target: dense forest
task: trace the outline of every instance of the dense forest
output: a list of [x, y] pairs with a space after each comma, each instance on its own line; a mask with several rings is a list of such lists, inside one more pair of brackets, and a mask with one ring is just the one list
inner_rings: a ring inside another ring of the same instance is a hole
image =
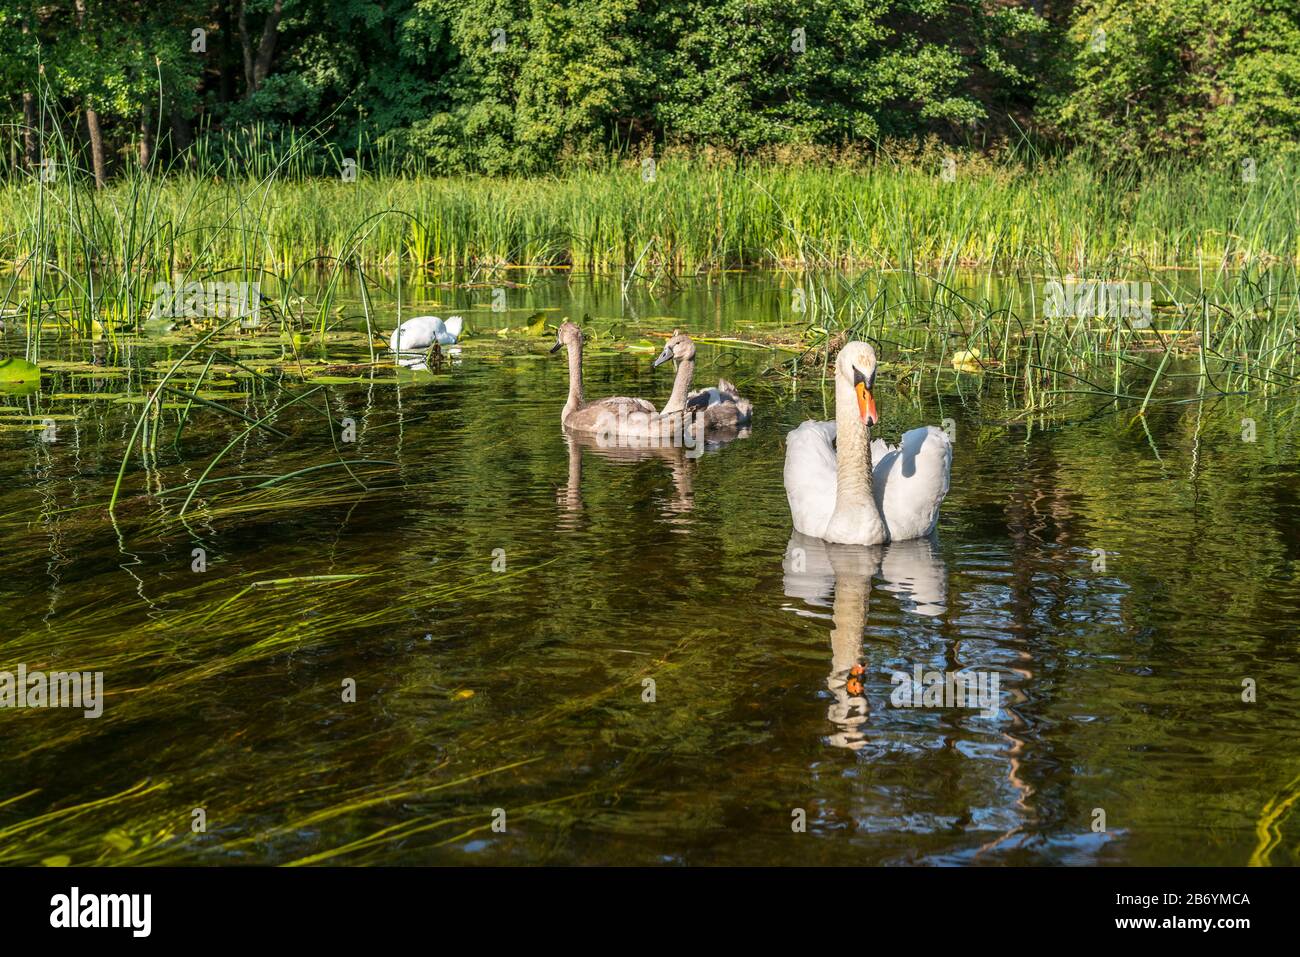
[[811, 148], [841, 156], [870, 154], [884, 144], [932, 141], [991, 153], [1027, 149], [1033, 156], [1083, 148], [1107, 161], [1156, 156], [1224, 159], [1292, 151], [1300, 133], [1300, 4], [1290, 0], [683, 0], [273, 0], [0, 0], [0, 80], [6, 111], [3, 162], [11, 173], [34, 168], [45, 143], [56, 141], [101, 182], [132, 164], [151, 166], [303, 139], [395, 168], [437, 172], [528, 173], [600, 157], [680, 146], [742, 154]]

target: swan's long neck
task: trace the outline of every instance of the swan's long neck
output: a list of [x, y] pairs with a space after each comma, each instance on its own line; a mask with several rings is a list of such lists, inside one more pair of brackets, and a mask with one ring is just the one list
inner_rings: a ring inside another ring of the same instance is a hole
[[582, 363], [582, 354], [581, 343], [572, 340], [567, 343], [567, 351], [569, 375], [569, 388], [567, 401], [563, 409], [561, 418], [563, 423], [583, 402]]
[[695, 363], [694, 357], [679, 360], [676, 364], [676, 373], [673, 388], [670, 396], [660, 414], [668, 414], [682, 411], [685, 407], [686, 399], [692, 383]]
[[[831, 539], [854, 544], [880, 544], [887, 541], [887, 530], [874, 494], [870, 432], [859, 416], [853, 386], [838, 375], [836, 381], [836, 452], [837, 464], [836, 505], [829, 528], [839, 530], [840, 536]], [[845, 535], [849, 528], [853, 529], [852, 533]]]

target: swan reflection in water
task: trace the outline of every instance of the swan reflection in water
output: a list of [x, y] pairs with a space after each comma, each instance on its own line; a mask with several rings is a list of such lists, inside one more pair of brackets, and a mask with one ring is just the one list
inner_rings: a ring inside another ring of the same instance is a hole
[[441, 372], [445, 362], [458, 365], [461, 349], [457, 346], [444, 347], [435, 342], [425, 351], [392, 353], [394, 362], [399, 369], [414, 372]]
[[693, 509], [693, 482], [696, 460], [703, 454], [716, 451], [736, 440], [747, 437], [751, 431], [747, 427], [737, 430], [710, 432], [705, 440], [692, 445], [643, 445], [612, 443], [595, 434], [564, 430], [564, 439], [568, 452], [568, 477], [566, 485], [557, 490], [557, 503], [569, 519], [575, 519], [583, 510], [582, 487], [582, 461], [584, 449], [610, 462], [626, 464], [660, 460], [670, 469], [674, 491], [665, 509], [670, 519], [681, 519]]
[[[839, 729], [828, 739], [833, 745], [858, 751], [867, 746], [866, 725], [870, 716], [864, 679], [881, 669], [867, 667], [863, 659], [864, 633], [867, 626], [873, 581], [879, 575], [879, 588], [897, 594], [908, 612], [929, 617], [940, 615], [946, 608], [946, 569], [930, 537], [874, 546], [841, 545], [793, 532], [783, 560], [785, 596], [799, 599], [812, 609], [831, 607], [831, 665], [826, 684], [834, 699], [828, 710], [828, 719]], [[800, 609], [799, 614], [825, 617], [824, 613]]]

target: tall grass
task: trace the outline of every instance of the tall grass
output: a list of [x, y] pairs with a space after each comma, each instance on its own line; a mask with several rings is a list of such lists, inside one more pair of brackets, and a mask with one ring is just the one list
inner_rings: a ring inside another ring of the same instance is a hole
[[[949, 263], [1001, 269], [1049, 260], [1070, 271], [1114, 259], [1142, 261], [1152, 266], [1188, 266], [1202, 261], [1241, 263], [1296, 260], [1300, 252], [1299, 167], [1261, 164], [1256, 181], [1245, 183], [1233, 172], [1170, 165], [1123, 174], [1104, 171], [1081, 158], [1030, 168], [983, 165], [944, 182], [936, 170], [885, 163], [856, 168], [664, 159], [649, 178], [640, 164], [618, 164], [534, 178], [432, 177], [377, 174], [362, 168], [356, 181], [296, 175], [303, 148], [291, 148], [277, 159], [241, 164], [259, 173], [234, 179], [177, 169], [162, 177], [133, 174], [98, 196], [73, 177], [57, 184], [15, 183], [0, 186], [0, 259], [19, 263], [33, 253], [36, 232], [46, 235], [45, 255], [63, 269], [144, 264], [160, 272], [192, 267], [291, 270], [322, 257], [359, 256], [364, 265], [386, 267], [414, 263], [437, 269], [539, 264], [601, 271], [686, 272], [756, 265], [808, 267], [908, 267]], [[354, 235], [359, 222], [373, 221], [362, 235]]]
[[1026, 414], [1060, 411], [1075, 399], [1104, 399], [1142, 414], [1150, 405], [1235, 395], [1272, 396], [1300, 389], [1300, 274], [1294, 264], [1252, 264], [1235, 269], [1198, 267], [1191, 275], [1150, 269], [1139, 262], [1114, 261], [1085, 271], [1097, 283], [1126, 281], [1150, 284], [1150, 316], [1095, 314], [1054, 315], [1047, 309], [1045, 276], [1029, 268], [1005, 274], [971, 273], [950, 264], [927, 275], [912, 271], [898, 274], [827, 272], [802, 275], [808, 349], [779, 367], [783, 373], [799, 376], [809, 369], [824, 371], [836, 346], [851, 337], [877, 342], [893, 367], [890, 375], [905, 391], [941, 390], [943, 379], [961, 369], [972, 389], [1001, 384], [1013, 406]]
[[[1177, 379], [1194, 380], [1202, 390], [1271, 392], [1295, 388], [1300, 166], [1260, 163], [1249, 183], [1236, 172], [1173, 164], [1106, 172], [1082, 156], [1029, 164], [960, 163], [950, 180], [923, 163], [741, 162], [669, 155], [655, 165], [617, 161], [536, 178], [436, 177], [361, 169], [355, 181], [320, 175], [321, 137], [253, 129], [223, 140], [220, 156], [196, 150], [168, 169], [132, 172], [97, 192], [65, 147], [58, 174], [0, 185], [0, 256], [12, 269], [0, 282], [0, 313], [23, 321], [28, 359], [38, 360], [42, 337], [55, 328], [86, 338], [139, 329], [157, 300], [156, 284], [185, 279], [255, 282], [271, 278], [279, 300], [265, 303], [273, 316], [324, 332], [345, 272], [361, 275], [364, 315], [373, 334], [366, 271], [396, 270], [423, 282], [517, 266], [554, 267], [616, 275], [625, 283], [749, 266], [794, 270], [812, 293], [804, 323], [812, 346], [850, 332], [891, 342], [935, 361], [907, 372], [917, 386], [959, 350], [979, 349], [981, 372], [1012, 382], [1031, 411], [1083, 392], [1145, 407]], [[1151, 282], [1162, 307], [1150, 329], [1120, 320], [1045, 322], [1037, 293], [1045, 277]], [[996, 296], [958, 294], [956, 276], [963, 270], [1013, 282]], [[309, 274], [322, 296], [310, 304], [299, 293]], [[867, 267], [898, 271], [898, 280], [884, 285]], [[1190, 293], [1179, 271], [1196, 270]]]

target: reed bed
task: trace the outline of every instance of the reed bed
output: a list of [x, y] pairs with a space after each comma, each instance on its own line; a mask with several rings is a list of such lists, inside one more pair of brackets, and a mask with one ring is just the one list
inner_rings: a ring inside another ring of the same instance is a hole
[[0, 188], [0, 258], [19, 265], [40, 256], [65, 271], [134, 269], [147, 278], [184, 270], [286, 271], [340, 258], [372, 267], [420, 266], [437, 270], [522, 265], [652, 274], [760, 266], [908, 268], [948, 263], [1003, 269], [1050, 261], [1075, 272], [1114, 260], [1139, 260], [1153, 267], [1297, 261], [1300, 217], [1294, 164], [1261, 165], [1251, 183], [1231, 171], [1166, 165], [1151, 170], [1104, 171], [1079, 158], [1035, 167], [959, 164], [951, 183], [937, 169], [889, 164], [823, 167], [770, 162], [713, 164], [693, 159], [665, 159], [652, 168], [630, 163], [529, 178], [440, 177], [358, 174], [358, 178], [287, 176], [293, 153], [282, 164], [242, 178], [201, 175], [181, 169], [153, 177], [136, 174], [98, 195], [73, 174], [53, 184], [11, 183]]
[[[266, 151], [255, 140], [227, 145], [236, 158], [127, 177], [105, 191], [92, 191], [74, 168], [52, 181], [0, 185], [0, 257], [12, 266], [0, 280], [0, 312], [24, 333], [26, 359], [40, 361], [42, 341], [55, 334], [95, 340], [139, 333], [157, 313], [160, 288], [183, 281], [258, 284], [265, 313], [284, 331], [324, 334], [339, 322], [343, 291], [359, 282], [370, 362], [374, 363], [374, 296], [435, 283], [503, 283], [512, 266], [612, 274], [625, 283], [673, 284], [683, 276], [756, 266], [780, 269], [806, 296], [804, 308], [786, 318], [812, 353], [851, 333], [895, 346], [900, 375], [919, 390], [956, 368], [1008, 384], [1026, 412], [1043, 411], [1080, 394], [1145, 407], [1172, 395], [1285, 391], [1297, 385], [1297, 168], [1261, 162], [1248, 183], [1238, 173], [1199, 166], [1103, 171], [1081, 156], [1035, 164], [959, 163], [950, 177], [921, 163], [810, 164], [667, 157], [655, 164], [625, 162], [531, 178], [446, 177], [361, 172], [353, 182], [313, 174], [311, 138]], [[1066, 319], [1043, 315], [1043, 283], [1066, 278], [1150, 284], [1155, 304], [1151, 323], [1093, 315]], [[164, 381], [150, 400], [205, 401], [180, 395]], [[968, 289], [972, 273], [991, 288], [985, 295]], [[798, 359], [779, 370], [799, 375]]]
[[797, 380], [827, 376], [835, 349], [851, 337], [875, 342], [898, 391], [911, 396], [999, 388], [1019, 416], [1071, 414], [1082, 402], [1095, 409], [1099, 400], [1142, 415], [1150, 406], [1238, 395], [1265, 397], [1294, 393], [1300, 385], [1300, 278], [1292, 264], [1252, 265], [1237, 269], [1199, 267], [1195, 271], [1171, 273], [1116, 259], [1088, 273], [1093, 285], [1131, 283], [1144, 290], [1146, 315], [1052, 315], [1047, 294], [1063, 270], [1017, 270], [1008, 274], [970, 273], [952, 264], [929, 273], [802, 273], [790, 283], [805, 311], [802, 351], [773, 365], [772, 372]]

